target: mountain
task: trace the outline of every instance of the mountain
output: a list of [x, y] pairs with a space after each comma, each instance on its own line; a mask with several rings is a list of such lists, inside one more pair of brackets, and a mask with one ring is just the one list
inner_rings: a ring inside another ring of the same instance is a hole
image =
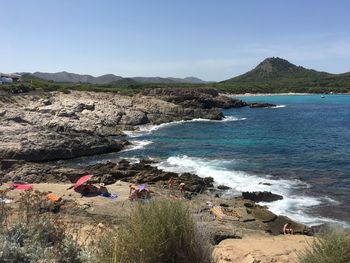
[[264, 60], [253, 69], [243, 74], [218, 83], [218, 87], [222, 90], [239, 93], [242, 92], [298, 92], [326, 92], [335, 91], [335, 87], [337, 92], [347, 92], [350, 87], [350, 72], [341, 74], [335, 74], [308, 69], [301, 66], [295, 65], [284, 59], [277, 57], [271, 57]]
[[103, 84], [105, 84], [117, 81], [122, 79], [122, 77], [111, 74], [103, 75], [98, 77], [94, 77], [90, 75], [83, 75], [62, 71], [64, 72], [50, 73], [36, 72], [32, 74], [32, 75], [41, 79], [57, 82], [79, 83]]
[[133, 84], [142, 83], [163, 84], [182, 83], [199, 84], [203, 84], [207, 83], [207, 82], [195, 77], [178, 78], [174, 78], [148, 77], [143, 77], [125, 78], [111, 74], [103, 75], [98, 77], [94, 77], [90, 75], [83, 75], [62, 71], [64, 72], [50, 73], [36, 72], [31, 75], [33, 76], [42, 79], [55, 82], [78, 83], [103, 84], [108, 84], [112, 83], [117, 84]]
[[262, 82], [282, 80], [288, 79], [311, 78], [319, 78], [330, 77], [334, 75], [329, 73], [316, 71], [317, 70], [307, 69], [301, 66], [297, 66], [284, 59], [277, 57], [270, 57], [272, 58], [267, 58], [259, 64], [252, 70], [246, 73], [228, 80], [224, 81], [228, 83], [233, 82]]

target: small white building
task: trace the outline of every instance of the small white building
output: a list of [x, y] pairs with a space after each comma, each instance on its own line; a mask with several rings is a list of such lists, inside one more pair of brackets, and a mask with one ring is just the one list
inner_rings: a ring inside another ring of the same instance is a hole
[[21, 75], [17, 74], [11, 74], [1, 73], [0, 71], [0, 84], [15, 83], [20, 82], [21, 80]]

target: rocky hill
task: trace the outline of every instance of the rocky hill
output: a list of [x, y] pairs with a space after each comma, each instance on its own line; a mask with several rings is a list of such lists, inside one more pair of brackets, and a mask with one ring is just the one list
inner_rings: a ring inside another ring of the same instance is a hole
[[313, 78], [321, 78], [330, 77], [334, 75], [329, 73], [316, 71], [317, 70], [307, 69], [301, 66], [297, 66], [284, 59], [276, 57], [266, 59], [259, 64], [252, 70], [246, 73], [236, 77], [229, 79], [224, 82], [250, 82], [273, 81], [286, 79]]
[[236, 90], [242, 92], [328, 92], [332, 91], [339, 92], [345, 92], [349, 90], [350, 86], [350, 73], [336, 74], [318, 71], [293, 64], [284, 59], [276, 57], [272, 57], [266, 59], [256, 66], [254, 69], [236, 77], [220, 82], [219, 84], [222, 88], [231, 90], [232, 91]]

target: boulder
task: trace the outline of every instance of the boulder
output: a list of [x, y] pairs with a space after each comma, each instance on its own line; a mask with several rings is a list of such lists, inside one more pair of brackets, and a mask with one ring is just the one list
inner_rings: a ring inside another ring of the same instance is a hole
[[132, 110], [134, 111], [126, 111], [120, 121], [120, 124], [127, 125], [132, 125], [132, 126], [145, 124], [149, 122], [147, 115], [144, 112], [140, 111], [136, 111]]
[[277, 217], [276, 215], [267, 209], [263, 207], [259, 206], [255, 207], [256, 208], [251, 209], [251, 215], [255, 218], [265, 223], [267, 223], [275, 220]]
[[255, 192], [242, 192], [242, 197], [245, 199], [251, 200], [257, 202], [271, 202], [284, 199], [283, 198], [283, 196], [266, 191], [262, 192], [259, 191]]
[[276, 105], [275, 104], [267, 103], [252, 103], [248, 104], [250, 108], [263, 108], [276, 107]]
[[295, 222], [289, 218], [285, 216], [277, 216], [276, 219], [267, 223], [267, 232], [271, 233], [272, 235], [276, 235], [283, 234], [283, 228], [286, 223], [291, 223], [291, 227], [293, 230], [295, 235], [296, 234], [307, 234], [312, 231], [311, 230], [310, 228], [302, 224]]
[[232, 188], [224, 185], [220, 185], [216, 187], [221, 190], [228, 190]]

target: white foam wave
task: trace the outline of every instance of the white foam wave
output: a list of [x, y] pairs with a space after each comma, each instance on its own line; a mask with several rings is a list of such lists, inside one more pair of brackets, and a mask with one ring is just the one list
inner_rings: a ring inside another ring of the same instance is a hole
[[271, 107], [272, 108], [284, 108], [288, 105], [275, 105], [277, 106]]
[[137, 150], [145, 148], [146, 146], [154, 142], [146, 140], [142, 141], [134, 140], [133, 141], [129, 141], [133, 144], [129, 146], [128, 146], [120, 152], [130, 151], [133, 150]]
[[165, 123], [158, 125], [149, 125], [151, 124], [141, 125], [136, 127], [136, 130], [132, 131], [123, 131], [127, 136], [132, 137], [139, 137], [148, 134], [150, 134], [155, 131], [165, 127], [182, 124], [184, 123], [201, 122], [226, 122], [235, 121], [246, 120], [246, 118], [240, 118], [233, 116], [228, 116], [221, 120], [212, 120], [199, 118], [190, 120], [186, 120], [176, 121]]
[[227, 116], [221, 121], [223, 122], [238, 121], [245, 120], [248, 118], [240, 118], [233, 116]]
[[189, 157], [187, 156], [176, 156], [170, 158], [155, 165], [159, 168], [166, 171], [179, 173], [188, 172], [196, 174], [201, 177], [212, 176], [217, 185], [222, 184], [231, 187], [233, 192], [254, 191], [269, 191], [283, 196], [283, 200], [267, 203], [260, 203], [267, 206], [274, 213], [278, 215], [285, 215], [296, 221], [309, 225], [313, 225], [327, 222], [336, 223], [341, 223], [341, 222], [326, 218], [310, 216], [305, 213], [308, 207], [316, 206], [328, 201], [328, 199], [305, 196], [299, 196], [293, 195], [293, 189], [308, 188], [307, 184], [297, 180], [274, 179], [267, 175], [263, 177], [241, 171], [229, 170], [224, 168], [235, 160], [215, 160]]

